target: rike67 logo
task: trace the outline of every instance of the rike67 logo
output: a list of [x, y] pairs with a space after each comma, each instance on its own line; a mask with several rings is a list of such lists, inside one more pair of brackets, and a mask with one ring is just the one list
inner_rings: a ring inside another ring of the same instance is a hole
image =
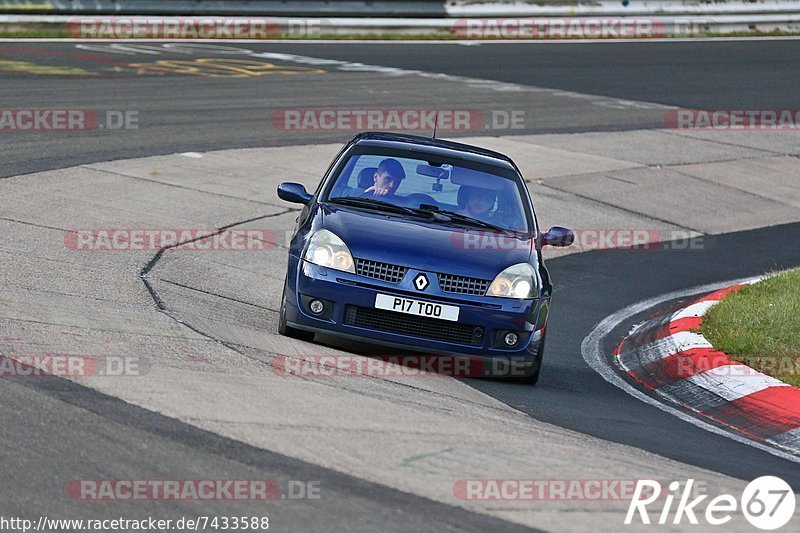
[[[688, 479], [681, 489], [681, 483], [673, 480], [668, 486], [668, 490], [665, 494], [660, 482], [652, 480], [638, 480], [624, 523], [628, 525], [638, 522], [643, 524], [676, 525], [687, 523], [694, 525], [699, 525], [698, 515], [711, 525], [724, 525], [731, 521], [734, 515], [740, 511], [751, 525], [762, 530], [776, 530], [788, 524], [794, 514], [795, 506], [795, 495], [790, 485], [780, 478], [773, 476], [762, 476], [752, 481], [746, 486], [739, 499], [729, 494], [719, 495], [706, 502], [708, 495], [704, 494], [694, 497], [693, 491], [694, 479]], [[651, 518], [651, 511], [655, 511], [655, 516]]]

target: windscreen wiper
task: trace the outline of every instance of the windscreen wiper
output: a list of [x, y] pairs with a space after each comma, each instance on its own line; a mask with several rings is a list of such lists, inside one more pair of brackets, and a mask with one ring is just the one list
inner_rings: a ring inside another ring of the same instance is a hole
[[352, 197], [338, 197], [329, 200], [330, 203], [344, 205], [380, 210], [385, 210], [417, 216], [424, 216], [431, 219], [432, 213], [386, 202], [370, 198]]
[[498, 226], [457, 212], [444, 210], [435, 210], [437, 214], [446, 216], [453, 222], [466, 225], [483, 228], [491, 231], [519, 235], [519, 232]]

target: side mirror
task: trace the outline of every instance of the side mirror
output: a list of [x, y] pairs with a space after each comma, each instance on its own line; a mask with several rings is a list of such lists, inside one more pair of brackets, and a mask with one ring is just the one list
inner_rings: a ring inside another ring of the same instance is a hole
[[284, 182], [279, 185], [277, 189], [278, 197], [283, 200], [294, 203], [306, 204], [311, 200], [312, 195], [306, 191], [305, 187], [302, 184], [289, 182]]
[[542, 244], [558, 247], [567, 247], [573, 244], [575, 237], [574, 233], [569, 229], [557, 226], [553, 226], [548, 232], [542, 234]]

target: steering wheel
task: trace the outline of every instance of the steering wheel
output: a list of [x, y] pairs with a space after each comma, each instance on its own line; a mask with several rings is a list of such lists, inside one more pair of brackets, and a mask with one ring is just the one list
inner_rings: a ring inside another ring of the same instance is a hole
[[436, 206], [438, 206], [438, 202], [434, 198], [429, 195], [421, 193], [416, 193], [408, 195], [404, 198], [405, 202], [409, 205], [417, 205], [426, 204]]

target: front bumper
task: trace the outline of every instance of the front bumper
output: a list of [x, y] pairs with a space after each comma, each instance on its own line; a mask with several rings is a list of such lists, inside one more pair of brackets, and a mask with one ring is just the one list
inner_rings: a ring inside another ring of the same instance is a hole
[[[285, 298], [287, 324], [298, 329], [369, 341], [378, 344], [437, 354], [453, 354], [473, 356], [485, 359], [505, 359], [528, 368], [538, 364], [537, 357], [545, 328], [550, 299], [517, 300], [446, 293], [440, 290], [436, 273], [425, 272], [431, 285], [423, 291], [416, 291], [411, 281], [420, 271], [410, 269], [401, 283], [397, 284], [321, 267], [290, 255]], [[397, 312], [375, 310], [375, 298], [378, 293], [458, 306], [460, 310], [457, 323], [427, 318], [423, 319]], [[309, 303], [313, 298], [326, 302], [325, 312], [319, 315], [310, 312]], [[512, 347], [507, 347], [502, 340], [505, 332], [516, 332], [520, 340]]]

